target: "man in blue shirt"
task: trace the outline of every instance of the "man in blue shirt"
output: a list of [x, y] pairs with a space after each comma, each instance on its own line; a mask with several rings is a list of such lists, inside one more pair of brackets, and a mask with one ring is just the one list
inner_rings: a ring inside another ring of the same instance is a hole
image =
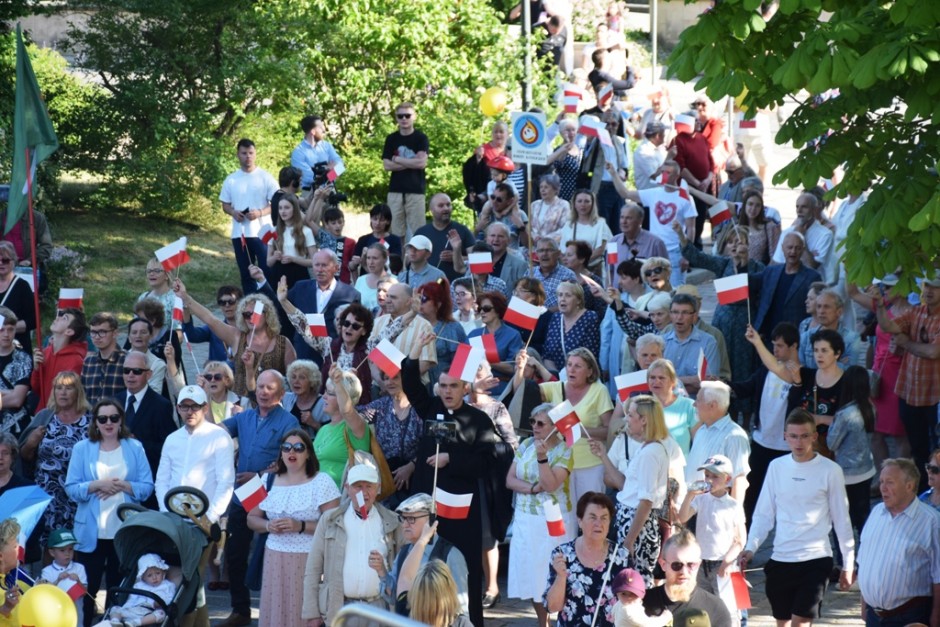
[[664, 356], [674, 364], [676, 373], [692, 397], [697, 393], [701, 384], [698, 371], [698, 359], [703, 350], [707, 361], [706, 375], [717, 376], [721, 367], [721, 363], [715, 338], [694, 326], [695, 316], [698, 310], [697, 300], [689, 294], [677, 294], [672, 301], [670, 311], [672, 329], [664, 334], [665, 348]]
[[[257, 474], [263, 472], [274, 472], [281, 442], [287, 432], [300, 427], [297, 419], [281, 407], [280, 403], [285, 393], [285, 383], [283, 375], [274, 370], [266, 370], [258, 376], [255, 394], [258, 407], [240, 412], [222, 423], [233, 439], [237, 438], [239, 442], [235, 484], [241, 486]], [[250, 594], [244, 582], [247, 569], [248, 554], [253, 534], [247, 525], [247, 513], [237, 497], [233, 497], [228, 513], [228, 527], [229, 541], [226, 548], [232, 606], [232, 613], [219, 627], [244, 627], [251, 623]]]
[[319, 116], [310, 115], [303, 118], [300, 123], [305, 136], [298, 146], [293, 151], [291, 157], [291, 165], [301, 171], [301, 189], [306, 193], [311, 191], [314, 178], [313, 166], [319, 163], [325, 163], [328, 169], [334, 169], [339, 165], [341, 170], [345, 168], [344, 162], [329, 142], [325, 140], [326, 130], [324, 122]]

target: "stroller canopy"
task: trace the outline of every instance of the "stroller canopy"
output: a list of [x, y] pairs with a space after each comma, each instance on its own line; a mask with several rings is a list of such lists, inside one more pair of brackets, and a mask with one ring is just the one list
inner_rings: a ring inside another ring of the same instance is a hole
[[117, 531], [114, 538], [114, 546], [123, 571], [136, 571], [136, 560], [145, 553], [157, 553], [173, 565], [178, 564], [185, 579], [190, 580], [197, 571], [201, 556], [208, 542], [208, 538], [197, 526], [172, 513], [151, 511], [145, 511], [130, 516]]

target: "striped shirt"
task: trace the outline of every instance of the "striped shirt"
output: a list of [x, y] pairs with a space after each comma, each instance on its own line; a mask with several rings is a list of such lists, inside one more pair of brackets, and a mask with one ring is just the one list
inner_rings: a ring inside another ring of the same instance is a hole
[[[910, 405], [920, 407], [935, 405], [940, 401], [940, 361], [918, 357], [909, 352], [905, 352], [896, 386], [896, 394]], [[924, 344], [940, 344], [940, 315], [931, 315], [926, 305], [912, 308], [894, 320], [912, 342]]]
[[874, 608], [892, 610], [914, 597], [933, 595], [932, 586], [940, 584], [940, 514], [927, 505], [915, 498], [905, 510], [893, 516], [882, 503], [873, 508], [861, 534], [858, 556], [858, 580], [862, 596], [866, 603]]

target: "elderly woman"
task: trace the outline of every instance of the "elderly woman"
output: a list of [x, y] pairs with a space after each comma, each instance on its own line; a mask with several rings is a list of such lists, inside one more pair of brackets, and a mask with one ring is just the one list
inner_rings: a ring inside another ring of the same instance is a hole
[[[531, 203], [529, 212], [532, 241], [537, 241], [544, 237], [552, 238], [557, 243], [561, 243], [561, 232], [569, 217], [571, 209], [569, 202], [565, 199], [558, 196], [563, 183], [557, 174], [545, 174], [539, 180], [539, 187], [540, 199]], [[572, 180], [571, 191], [575, 188]]]
[[665, 442], [669, 435], [659, 401], [652, 396], [642, 395], [629, 400], [625, 430], [628, 436], [641, 442], [642, 446], [635, 455], [627, 455], [628, 449], [624, 444], [624, 438], [617, 438], [609, 454], [605, 449], [603, 440], [595, 440], [590, 443], [591, 452], [602, 458], [605, 484], [618, 490], [616, 524], [618, 544], [623, 543], [630, 555], [630, 565], [642, 575], [648, 588], [653, 584], [653, 572], [660, 550], [661, 541], [656, 514], [666, 501], [669, 478], [670, 455]]
[[564, 119], [559, 124], [559, 130], [562, 141], [558, 148], [551, 153], [548, 158], [548, 164], [552, 165], [560, 182], [560, 191], [556, 192], [566, 203], [570, 201], [577, 187], [577, 179], [580, 169], [583, 152], [577, 141], [577, 121], [573, 119]]
[[[503, 391], [513, 372], [512, 360], [524, 344], [520, 334], [515, 328], [503, 323], [502, 319], [508, 308], [508, 302], [505, 296], [498, 292], [485, 292], [480, 296], [478, 310], [482, 322], [484, 326], [471, 332], [468, 337], [471, 338], [492, 335], [497, 352], [498, 361], [490, 363], [493, 370], [500, 381], [491, 392], [495, 395], [500, 395]], [[492, 359], [488, 354], [488, 360]]]
[[437, 363], [432, 366], [429, 372], [430, 380], [437, 381], [441, 372], [448, 372], [458, 345], [467, 343], [467, 335], [462, 325], [453, 318], [450, 286], [446, 278], [441, 278], [436, 281], [423, 284], [416, 289], [416, 297], [419, 301], [419, 313], [432, 327], [436, 338]]
[[350, 455], [350, 450], [369, 451], [371, 439], [370, 429], [363, 417], [355, 408], [362, 394], [362, 387], [359, 378], [351, 371], [344, 371], [334, 364], [330, 371], [324, 394], [324, 411], [331, 421], [322, 426], [318, 432], [314, 446], [314, 451], [323, 471], [332, 478], [339, 489], [342, 485], [342, 476]]
[[390, 278], [387, 268], [389, 256], [388, 250], [383, 243], [374, 243], [366, 248], [365, 253], [364, 265], [366, 272], [360, 275], [354, 286], [361, 296], [361, 304], [365, 307], [375, 316], [381, 315], [377, 295], [379, 283], [384, 279]]
[[[574, 627], [589, 624], [597, 608], [596, 602], [600, 599], [600, 608], [595, 626], [614, 627], [613, 606], [617, 598], [609, 584], [621, 570], [629, 567], [630, 555], [623, 546], [608, 541], [608, 534], [615, 515], [614, 503], [601, 492], [588, 492], [577, 501], [577, 520], [581, 534], [574, 540], [561, 544], [552, 551], [548, 585], [543, 597], [544, 605], [548, 612], [558, 612], [557, 627]], [[604, 575], [609, 572], [607, 582]]]
[[504, 153], [506, 149], [507, 140], [510, 136], [506, 123], [498, 120], [494, 125], [491, 132], [491, 141], [477, 147], [472, 156], [463, 164], [463, 180], [467, 193], [465, 201], [466, 206], [479, 213], [487, 199], [486, 195], [488, 183], [491, 181], [489, 162]]
[[[250, 393], [247, 369], [252, 369], [252, 383], [255, 374], [271, 368], [283, 374], [296, 358], [295, 350], [288, 339], [280, 334], [281, 326], [274, 304], [263, 294], [250, 294], [240, 300], [236, 312], [236, 326], [232, 327], [217, 318], [206, 308], [189, 295], [184, 284], [177, 279], [174, 289], [192, 313], [209, 326], [210, 330], [228, 345], [237, 347], [234, 358], [235, 368], [234, 392], [242, 397]], [[251, 322], [256, 303], [262, 304], [262, 313], [256, 325]]]
[[234, 373], [227, 363], [219, 361], [208, 361], [203, 367], [202, 372], [197, 379], [197, 383], [206, 393], [210, 410], [209, 417], [212, 423], [218, 424], [244, 408], [239, 405], [242, 401], [232, 390], [234, 383]]
[[159, 326], [166, 329], [171, 329], [173, 321], [172, 315], [175, 299], [175, 294], [172, 289], [170, 274], [163, 268], [159, 261], [154, 258], [148, 261], [146, 268], [146, 276], [149, 289], [138, 296], [137, 302], [150, 298], [157, 300], [163, 306], [163, 320]]
[[14, 245], [8, 241], [0, 241], [0, 305], [9, 308], [15, 315], [16, 321], [15, 325], [16, 339], [27, 354], [32, 355], [32, 348], [30, 332], [36, 328], [36, 321], [32, 290], [28, 281], [17, 276], [14, 272], [18, 259]]
[[120, 562], [114, 547], [114, 536], [122, 521], [117, 514], [117, 507], [123, 503], [143, 503], [154, 491], [154, 481], [142, 444], [132, 437], [125, 424], [122, 404], [109, 398], [98, 401], [92, 411], [93, 421], [89, 422], [87, 439], [79, 441], [72, 452], [65, 483], [65, 492], [77, 505], [74, 525], [76, 560], [85, 566], [88, 577], [88, 596], [84, 596], [85, 625], [92, 625], [95, 608], [94, 598], [99, 590], [103, 573], [108, 589], [120, 583]]
[[30, 379], [33, 367], [31, 355], [16, 347], [14, 342], [18, 319], [12, 310], [6, 307], [0, 306], [0, 408], [0, 431], [18, 437], [29, 421], [29, 412], [25, 405], [30, 388]]
[[925, 469], [927, 473], [929, 489], [920, 495], [918, 498], [940, 512], [940, 449], [935, 449], [931, 454]]
[[65, 490], [66, 476], [71, 456], [76, 444], [86, 436], [90, 420], [89, 408], [79, 376], [72, 372], [67, 371], [57, 374], [52, 383], [53, 392], [47, 408], [38, 413], [20, 438], [21, 455], [25, 463], [35, 469], [35, 483], [53, 498], [43, 514], [44, 526], [40, 543], [44, 545], [51, 530], [62, 527], [71, 528], [75, 517], [76, 503], [69, 498]]
[[599, 216], [595, 195], [590, 190], [580, 189], [575, 192], [568, 221], [561, 231], [561, 242], [575, 241], [579, 240], [587, 242], [592, 248], [591, 259], [588, 264], [592, 268], [603, 265], [603, 258], [606, 253], [606, 245], [613, 237], [606, 221]]
[[316, 408], [321, 397], [319, 392], [322, 387], [322, 380], [321, 371], [312, 360], [296, 360], [288, 368], [286, 376], [289, 388], [281, 403], [284, 409], [296, 417], [303, 428], [309, 436], [313, 437], [322, 424], [318, 418]]
[[[531, 601], [541, 627], [548, 627], [548, 613], [542, 603], [544, 583], [532, 573], [545, 573], [550, 566], [550, 554], [559, 544], [573, 540], [576, 532], [574, 511], [567, 489], [571, 451], [565, 444], [564, 438], [554, 428], [548, 413], [552, 408], [552, 404], [544, 403], [535, 408], [531, 417], [533, 435], [522, 442], [506, 477], [506, 486], [515, 493], [514, 532], [510, 544], [508, 582], [508, 597]], [[564, 527], [563, 533], [554, 535], [549, 533], [543, 503], [548, 501], [559, 509]]]
[[552, 370], [560, 370], [566, 357], [572, 350], [583, 347], [596, 356], [600, 351], [600, 330], [599, 319], [596, 312], [585, 308], [584, 291], [580, 285], [570, 282], [563, 282], [557, 287], [558, 311], [553, 313], [549, 323], [542, 351], [546, 367]]
[[460, 324], [466, 334], [483, 326], [476, 311], [477, 307], [476, 296], [477, 288], [472, 277], [461, 277], [454, 281], [452, 288], [454, 299], [454, 307], [452, 318]]

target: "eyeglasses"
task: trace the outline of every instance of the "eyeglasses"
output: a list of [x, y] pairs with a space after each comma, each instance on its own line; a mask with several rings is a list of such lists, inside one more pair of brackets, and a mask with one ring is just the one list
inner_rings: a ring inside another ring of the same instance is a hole
[[293, 452], [300, 453], [305, 452], [307, 449], [306, 445], [302, 442], [298, 442], [292, 443], [285, 442], [281, 444], [281, 451], [287, 453]]
[[160, 274], [166, 272], [161, 268], [148, 268], [146, 271], [147, 274]]
[[674, 561], [669, 564], [670, 569], [674, 572], [680, 572], [684, 567], [691, 571], [699, 567], [700, 562], [686, 562]]
[[495, 201], [493, 202], [497, 202], [501, 203], [506, 202], [507, 198], [500, 196], [494, 196], [491, 198]]
[[930, 474], [940, 474], [940, 466], [931, 464], [926, 464], [925, 467], [926, 471]]
[[90, 329], [89, 334], [93, 337], [101, 337], [113, 332], [114, 332], [114, 329]]
[[208, 381], [218, 381], [220, 382], [224, 380], [224, 373], [204, 373], [204, 378]]
[[0, 257], [0, 263], [6, 264], [10, 263], [14, 261], [12, 258]]
[[494, 307], [490, 305], [482, 305], [477, 307], [477, 312], [488, 313], [492, 311], [493, 311]]
[[409, 119], [413, 116], [412, 115], [411, 113], [397, 113], [396, 116], [399, 120]]
[[131, 374], [139, 376], [146, 372], [148, 372], [151, 370], [148, 368], [135, 368], [123, 367], [123, 374], [127, 375]]
[[430, 514], [406, 515], [398, 514], [399, 521], [403, 524], [407, 524], [412, 525], [422, 518], [428, 517]]
[[360, 331], [364, 326], [360, 323], [347, 320], [343, 320], [341, 324], [343, 328], [350, 328], [354, 331]]
[[116, 424], [120, 423], [121, 417], [119, 414], [101, 415], [100, 414], [96, 416], [96, 423], [103, 425], [110, 421], [111, 423]]
[[178, 404], [177, 408], [180, 413], [192, 413], [202, 408], [202, 405], [190, 404]]
[[231, 306], [236, 304], [237, 303], [237, 299], [227, 299], [223, 298], [217, 300], [217, 304], [220, 306]]
[[664, 267], [658, 267], [652, 268], [644, 272], [644, 276], [648, 278], [649, 277], [661, 275], [664, 271]]
[[531, 421], [531, 425], [534, 427], [544, 427], [548, 425], [548, 422], [544, 421]]

